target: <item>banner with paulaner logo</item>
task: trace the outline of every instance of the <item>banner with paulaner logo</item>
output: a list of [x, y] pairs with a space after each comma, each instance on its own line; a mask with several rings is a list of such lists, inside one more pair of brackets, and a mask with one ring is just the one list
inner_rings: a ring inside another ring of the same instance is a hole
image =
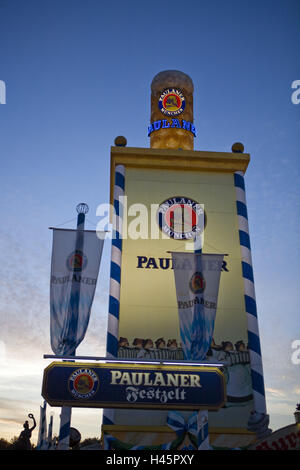
[[54, 353], [58, 355], [65, 355], [74, 354], [76, 348], [84, 338], [89, 322], [91, 307], [93, 302], [99, 269], [102, 254], [104, 239], [100, 239], [95, 231], [62, 229], [53, 229], [53, 242], [51, 268], [50, 295], [50, 326], [51, 346]]
[[173, 267], [174, 271], [179, 318], [181, 339], [185, 360], [199, 360], [204, 359], [212, 341], [217, 305], [220, 277], [224, 255], [222, 254], [200, 254], [184, 252], [172, 252]]

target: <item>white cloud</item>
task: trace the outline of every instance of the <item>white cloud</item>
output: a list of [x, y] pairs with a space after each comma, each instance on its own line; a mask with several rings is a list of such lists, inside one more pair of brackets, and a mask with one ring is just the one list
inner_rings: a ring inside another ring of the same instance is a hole
[[270, 387], [266, 387], [266, 392], [269, 392], [272, 396], [280, 398], [282, 398], [286, 397], [286, 392], [283, 391], [283, 390], [271, 388]]

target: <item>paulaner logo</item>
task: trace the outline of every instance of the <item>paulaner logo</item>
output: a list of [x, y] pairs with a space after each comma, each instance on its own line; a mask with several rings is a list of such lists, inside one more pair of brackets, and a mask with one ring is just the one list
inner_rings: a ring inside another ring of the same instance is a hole
[[87, 258], [85, 254], [80, 250], [75, 250], [75, 251], [71, 253], [68, 257], [66, 262], [67, 266], [67, 268], [71, 271], [78, 272], [82, 272], [80, 271], [84, 270], [87, 265]]
[[204, 292], [206, 284], [206, 282], [201, 272], [195, 272], [190, 280], [189, 285], [191, 291], [196, 294], [199, 294]]
[[159, 99], [159, 103], [158, 103], [160, 111], [164, 114], [168, 116], [175, 116], [183, 112], [185, 108], [185, 98], [181, 91], [177, 89], [166, 89], [161, 95]]
[[191, 239], [204, 230], [206, 223], [206, 215], [202, 206], [191, 198], [179, 196], [181, 197], [171, 197], [161, 203], [157, 213], [157, 221], [160, 228], [163, 232], [171, 238], [178, 239]]
[[81, 368], [83, 369], [78, 369], [73, 372], [69, 378], [69, 390], [73, 397], [77, 399], [88, 399], [92, 397], [96, 392], [98, 388], [99, 384], [99, 379], [96, 373], [92, 369], [86, 368]]

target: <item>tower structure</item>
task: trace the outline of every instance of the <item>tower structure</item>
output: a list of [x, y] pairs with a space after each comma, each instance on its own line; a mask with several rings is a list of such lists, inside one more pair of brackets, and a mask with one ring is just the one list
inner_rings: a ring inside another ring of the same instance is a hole
[[[234, 144], [230, 152], [194, 151], [194, 140], [196, 133], [193, 111], [193, 83], [190, 77], [180, 71], [164, 71], [155, 76], [151, 85], [151, 117], [148, 129], [150, 148], [127, 147], [125, 138], [117, 138], [111, 150], [111, 203], [114, 208], [109, 310], [107, 344], [107, 355], [111, 357], [183, 361], [174, 279], [170, 251], [187, 251], [195, 249], [193, 243], [200, 223], [200, 214], [195, 207], [202, 206], [204, 215], [201, 247], [204, 253], [228, 253], [223, 265], [213, 341], [206, 360], [224, 362], [227, 385], [227, 402], [221, 410], [209, 413], [209, 431], [211, 445], [230, 447], [247, 445], [254, 437], [246, 428], [251, 411], [266, 413], [264, 387], [249, 233], [244, 177], [250, 158], [240, 143]], [[139, 446], [145, 444], [161, 445], [173, 439], [175, 435], [166, 411], [104, 410], [103, 432], [126, 443]], [[189, 421], [191, 413], [183, 412], [183, 420]]]

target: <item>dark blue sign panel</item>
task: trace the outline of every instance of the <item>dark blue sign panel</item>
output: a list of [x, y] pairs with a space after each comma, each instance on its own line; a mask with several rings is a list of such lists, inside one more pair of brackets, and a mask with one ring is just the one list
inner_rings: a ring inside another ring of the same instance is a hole
[[114, 408], [193, 410], [203, 409], [210, 410], [216, 410], [223, 406], [225, 401], [225, 379], [219, 368], [193, 365], [180, 365], [173, 366], [145, 364], [140, 365], [132, 364], [105, 364], [66, 362], [54, 362], [45, 369], [42, 390], [42, 395], [51, 406], [56, 406]]

